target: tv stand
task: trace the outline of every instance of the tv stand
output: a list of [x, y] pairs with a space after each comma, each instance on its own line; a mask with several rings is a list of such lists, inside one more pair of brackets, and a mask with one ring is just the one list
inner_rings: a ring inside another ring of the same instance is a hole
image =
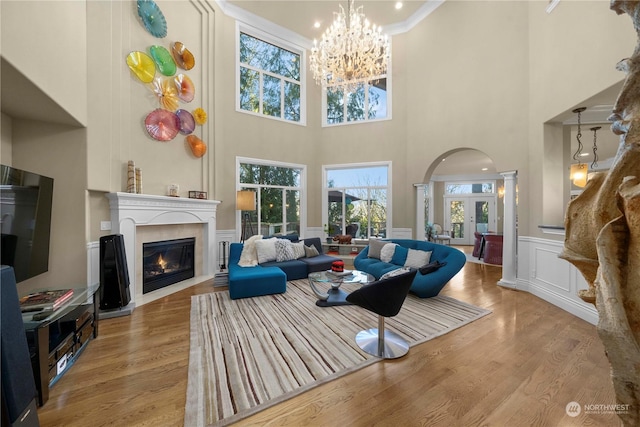
[[49, 390], [73, 364], [88, 344], [90, 340], [98, 336], [98, 304], [96, 292], [99, 288], [99, 284], [95, 284], [88, 287], [75, 289], [71, 300], [56, 310], [50, 313], [22, 313], [36, 386], [38, 393], [38, 406], [44, 405], [49, 397]]

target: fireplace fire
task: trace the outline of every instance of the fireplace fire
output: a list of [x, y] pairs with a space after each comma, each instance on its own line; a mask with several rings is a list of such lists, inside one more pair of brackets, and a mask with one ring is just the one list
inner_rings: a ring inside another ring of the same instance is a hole
[[194, 258], [195, 238], [186, 238], [182, 239], [178, 239], [147, 243], [143, 243], [143, 294], [162, 288], [187, 279], [194, 277], [195, 273], [194, 262]]

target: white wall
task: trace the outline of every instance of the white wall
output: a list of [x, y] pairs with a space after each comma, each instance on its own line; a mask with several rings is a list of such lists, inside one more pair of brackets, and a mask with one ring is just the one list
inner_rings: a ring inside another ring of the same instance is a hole
[[594, 306], [583, 301], [577, 296], [579, 290], [589, 288], [583, 277], [573, 265], [558, 257], [563, 248], [563, 243], [549, 239], [532, 237], [521, 237], [518, 241], [518, 257], [516, 289], [529, 292], [595, 325], [598, 318], [598, 313]]
[[[562, 224], [567, 199], [557, 190], [567, 182], [566, 177], [568, 173], [559, 157], [560, 152], [553, 148], [563, 145], [563, 130], [544, 125], [547, 121], [568, 119], [573, 116], [572, 109], [583, 106], [585, 102], [623, 80], [625, 76], [614, 68], [617, 62], [632, 55], [637, 39], [632, 23], [628, 15], [618, 15], [609, 9], [610, 2], [600, 1], [561, 1], [550, 15], [544, 11], [546, 4], [542, 2], [528, 2], [529, 12], [529, 81], [530, 105], [528, 145], [529, 149], [528, 166], [531, 172], [526, 182], [519, 181], [520, 194], [526, 194], [531, 201], [528, 221], [528, 236], [545, 237], [536, 227], [541, 224]], [[615, 93], [605, 100], [612, 105], [615, 99]]]

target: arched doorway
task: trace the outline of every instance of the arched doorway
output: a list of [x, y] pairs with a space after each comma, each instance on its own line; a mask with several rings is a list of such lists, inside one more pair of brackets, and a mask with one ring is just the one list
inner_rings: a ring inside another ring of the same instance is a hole
[[452, 244], [463, 245], [473, 245], [475, 232], [502, 231], [502, 218], [503, 204], [502, 199], [503, 177], [497, 173], [494, 163], [485, 153], [475, 149], [462, 148], [447, 152], [437, 158], [429, 167], [425, 175], [423, 184], [418, 185], [418, 199], [417, 230], [427, 229], [431, 224], [438, 224], [450, 235]]
[[[516, 289], [517, 255], [517, 171], [497, 172], [492, 160], [484, 153], [474, 149], [466, 148], [459, 148], [445, 153], [437, 158], [428, 168], [422, 183], [416, 185], [417, 213], [416, 229], [421, 230], [428, 224], [437, 218], [436, 213], [437, 209], [436, 202], [441, 199], [444, 207], [446, 195], [445, 186], [440, 189], [434, 189], [436, 182], [452, 182], [471, 181], [488, 182], [495, 178], [495, 184], [491, 193], [496, 200], [497, 218], [495, 232], [503, 232], [502, 277], [498, 284], [505, 287]], [[444, 162], [448, 162], [446, 168], [442, 166]], [[443, 218], [445, 218], [445, 209], [443, 208]], [[474, 198], [472, 189], [470, 198]], [[455, 238], [450, 240], [455, 243]]]

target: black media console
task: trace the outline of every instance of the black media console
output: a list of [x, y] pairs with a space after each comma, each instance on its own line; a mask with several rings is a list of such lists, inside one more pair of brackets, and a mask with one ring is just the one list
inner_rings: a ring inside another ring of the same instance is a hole
[[48, 399], [50, 389], [72, 365], [91, 339], [98, 336], [98, 304], [96, 292], [100, 286], [96, 284], [85, 288], [74, 289], [74, 294], [71, 300], [60, 308], [52, 312], [46, 317], [31, 313], [23, 313], [23, 322], [25, 327], [30, 356], [38, 394], [38, 405], [42, 406]]

